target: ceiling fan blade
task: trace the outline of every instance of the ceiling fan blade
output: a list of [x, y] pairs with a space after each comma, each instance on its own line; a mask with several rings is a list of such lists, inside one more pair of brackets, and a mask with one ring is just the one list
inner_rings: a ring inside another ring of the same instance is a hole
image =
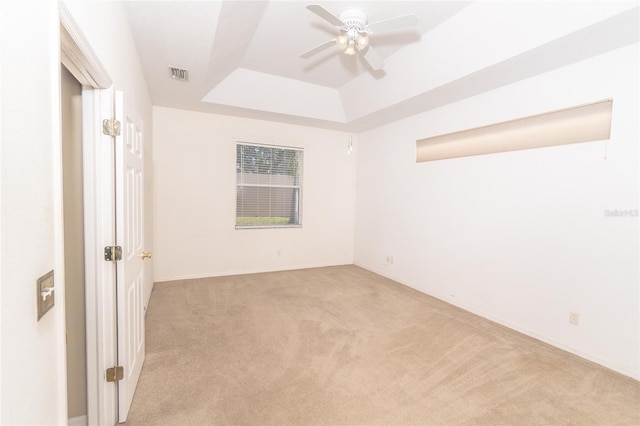
[[314, 4], [306, 6], [306, 8], [327, 21], [333, 25], [337, 27], [341, 27], [345, 25], [342, 20], [341, 20], [336, 16], [321, 6]]
[[322, 51], [335, 44], [335, 40], [331, 39], [305, 52], [300, 55], [300, 58], [308, 58]]
[[408, 14], [406, 15], [398, 16], [384, 20], [378, 21], [368, 24], [367, 28], [370, 32], [375, 34], [380, 33], [402, 29], [409, 27], [417, 26], [419, 22], [417, 16], [413, 14]]
[[381, 57], [377, 54], [373, 48], [369, 45], [366, 49], [362, 51], [364, 60], [368, 63], [371, 68], [375, 71], [381, 70], [384, 67], [384, 63]]

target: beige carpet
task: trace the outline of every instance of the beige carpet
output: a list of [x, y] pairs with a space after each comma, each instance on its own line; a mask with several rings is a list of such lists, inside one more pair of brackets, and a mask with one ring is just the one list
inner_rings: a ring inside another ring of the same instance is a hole
[[156, 283], [147, 314], [147, 356], [127, 424], [131, 426], [144, 425], [640, 425], [640, 383], [352, 265], [284, 272]]

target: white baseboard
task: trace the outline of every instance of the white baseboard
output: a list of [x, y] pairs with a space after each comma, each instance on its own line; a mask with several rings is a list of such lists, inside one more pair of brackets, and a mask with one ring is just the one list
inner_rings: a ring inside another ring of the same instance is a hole
[[315, 268], [336, 266], [351, 265], [352, 263], [344, 264], [346, 263], [339, 263], [337, 264], [313, 264], [305, 265], [279, 266], [270, 268], [229, 271], [219, 271], [200, 274], [196, 274], [172, 276], [166, 276], [154, 277], [154, 283], [171, 281], [182, 280], [206, 278], [227, 276], [251, 274], [271, 272], [277, 272], [294, 270]]
[[68, 419], [68, 425], [71, 426], [87, 426], [88, 424], [88, 420], [87, 415], [83, 415], [83, 416], [74, 417]]

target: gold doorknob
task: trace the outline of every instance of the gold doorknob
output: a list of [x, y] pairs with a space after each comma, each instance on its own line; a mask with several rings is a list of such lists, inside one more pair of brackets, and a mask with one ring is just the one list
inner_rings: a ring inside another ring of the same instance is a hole
[[141, 255], [140, 255], [143, 260], [149, 258], [153, 257], [152, 256], [152, 253], [148, 252], [142, 252]]

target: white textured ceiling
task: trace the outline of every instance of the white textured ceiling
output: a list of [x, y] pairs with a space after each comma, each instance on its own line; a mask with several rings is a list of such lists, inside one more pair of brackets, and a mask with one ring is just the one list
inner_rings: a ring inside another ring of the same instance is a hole
[[[385, 61], [385, 70], [374, 72], [358, 57], [345, 56], [337, 48], [330, 48], [309, 59], [299, 59], [299, 54], [336, 36], [336, 29], [304, 7], [309, 3], [302, 1], [147, 1], [126, 1], [125, 6], [154, 105], [242, 116], [346, 130], [361, 131], [526, 78], [638, 41], [638, 2], [579, 2], [412, 1], [400, 2], [374, 1], [328, 1], [316, 2], [337, 15], [345, 9], [356, 7], [366, 12], [371, 22], [409, 13], [417, 15], [421, 24], [417, 29], [371, 36], [371, 43]], [[169, 78], [169, 65], [190, 70], [190, 82], [177, 82]]]

